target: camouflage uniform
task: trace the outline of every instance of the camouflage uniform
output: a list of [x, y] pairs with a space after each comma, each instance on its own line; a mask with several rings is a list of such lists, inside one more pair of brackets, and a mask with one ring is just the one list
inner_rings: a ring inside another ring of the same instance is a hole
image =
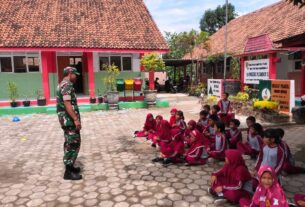
[[57, 87], [57, 112], [59, 120], [61, 126], [64, 131], [64, 136], [65, 140], [64, 145], [64, 154], [63, 161], [65, 165], [73, 165], [77, 157], [80, 148], [81, 140], [80, 131], [76, 129], [76, 127], [73, 120], [68, 113], [65, 108], [64, 103], [65, 100], [70, 100], [73, 109], [80, 121], [80, 116], [79, 109], [77, 104], [77, 100], [74, 88], [73, 87], [73, 83], [67, 80], [63, 80]]

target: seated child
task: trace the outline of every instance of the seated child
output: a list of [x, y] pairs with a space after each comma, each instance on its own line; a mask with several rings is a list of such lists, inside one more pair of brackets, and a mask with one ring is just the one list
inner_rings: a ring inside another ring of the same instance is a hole
[[229, 147], [231, 149], [236, 149], [238, 143], [242, 143], [242, 134], [240, 130], [238, 128], [240, 125], [240, 121], [236, 119], [231, 119], [230, 124], [230, 128], [226, 133], [226, 137], [228, 141]]
[[163, 119], [164, 118], [160, 115], [157, 115], [155, 121], [156, 119], [155, 131], [153, 133], [149, 133], [148, 138], [148, 139], [152, 141], [152, 147], [156, 147], [157, 143], [157, 142], [156, 138], [159, 137], [159, 136], [161, 132], [161, 122]]
[[178, 110], [176, 108], [172, 108], [170, 112], [171, 115], [170, 118], [169, 122], [171, 126], [175, 125], [176, 123], [176, 114]]
[[211, 110], [211, 114], [209, 115], [215, 115], [217, 117], [217, 121], [220, 121], [219, 115], [220, 107], [217, 105], [213, 105]]
[[218, 160], [224, 160], [225, 158], [225, 151], [227, 148], [227, 141], [225, 135], [225, 127], [224, 123], [220, 122], [216, 122], [215, 127], [214, 125], [215, 135], [215, 142], [212, 144], [210, 146], [207, 150], [209, 157], [211, 157]]
[[298, 207], [305, 207], [305, 195], [300, 194], [296, 194], [294, 197], [295, 202]]
[[146, 120], [142, 131], [135, 131], [134, 133], [134, 137], [145, 137], [147, 138], [149, 134], [149, 133], [153, 133], [155, 132], [155, 128], [156, 122], [152, 114], [150, 113], [148, 114], [147, 115]]
[[262, 165], [267, 165], [273, 168], [276, 174], [279, 175], [283, 166], [285, 156], [283, 148], [281, 146], [281, 141], [276, 130], [274, 129], [268, 129], [264, 131], [264, 139], [263, 137], [264, 146], [262, 150], [259, 154], [258, 160], [255, 169], [256, 173], [259, 170]]
[[256, 159], [259, 153], [262, 149], [263, 145], [263, 141], [261, 136], [260, 135], [262, 130], [262, 126], [258, 123], [253, 124], [255, 125], [250, 125], [246, 143], [242, 143], [242, 142], [237, 143], [237, 149], [241, 151], [243, 154], [248, 155], [253, 159]]
[[[207, 157], [208, 157], [206, 153], [206, 147], [204, 144], [204, 138], [202, 134], [196, 129], [193, 129], [189, 134], [189, 142], [188, 140], [190, 147], [188, 151], [187, 151], [185, 155], [185, 159], [189, 166], [190, 165], [198, 165], [205, 164]], [[192, 121], [196, 123], [195, 121], [191, 120]]]
[[228, 100], [229, 94], [224, 92], [223, 97], [220, 101], [219, 99], [218, 105], [220, 108], [219, 115], [222, 122], [225, 123], [226, 126], [228, 126], [231, 119], [235, 118], [234, 117], [232, 113], [231, 102]]
[[216, 115], [211, 115], [209, 118], [208, 126], [205, 129], [204, 127], [203, 133], [204, 137], [208, 140], [209, 140], [209, 143], [214, 143], [215, 141], [215, 136], [216, 134], [214, 129], [215, 123], [216, 123], [218, 119]]
[[208, 125], [208, 121], [209, 121], [208, 117], [209, 113], [206, 111], [202, 110], [200, 113], [200, 117], [197, 123], [197, 129], [201, 132], [203, 132], [203, 128], [204, 130]]
[[225, 198], [232, 203], [238, 203], [241, 198], [246, 198], [250, 199], [250, 195], [244, 188], [245, 184], [251, 181], [251, 176], [246, 165], [244, 159], [243, 161], [242, 154], [237, 150], [232, 150], [230, 149], [225, 151], [225, 163], [223, 167], [219, 171], [212, 173], [211, 180], [211, 188], [208, 189], [209, 193], [213, 195], [219, 199]]
[[247, 128], [248, 126], [247, 131], [247, 137], [249, 135], [250, 127], [254, 125], [256, 122], [256, 118], [252, 116], [248, 116], [250, 117], [247, 117], [246, 122]]
[[211, 110], [211, 109], [210, 105], [207, 105], [207, 104], [203, 106], [202, 111], [204, 111], [208, 112], [209, 115]]
[[186, 128], [186, 124], [184, 121], [184, 115], [182, 111], [178, 111], [176, 114], [176, 124], [175, 124], [172, 126], [171, 133], [173, 141], [171, 143], [173, 149], [173, 153], [169, 156], [167, 156], [163, 163], [165, 165], [167, 165], [173, 163], [177, 163], [182, 161], [181, 158], [184, 154], [184, 135]]
[[283, 129], [279, 128], [277, 129], [276, 129], [278, 133], [281, 140], [281, 146], [284, 150], [285, 158], [283, 166], [282, 171], [287, 173], [288, 174], [296, 174], [305, 173], [305, 168], [300, 167], [296, 166], [295, 167], [295, 162], [293, 156], [287, 143], [288, 142], [283, 141], [283, 138], [285, 133]]
[[262, 165], [259, 170], [258, 174], [259, 180], [259, 184], [253, 196], [252, 201], [248, 198], [242, 198], [240, 201], [240, 206], [243, 207], [288, 207], [288, 202], [284, 192], [278, 181], [276, 173], [272, 167], [267, 165]]
[[164, 158], [171, 156], [173, 153], [173, 148], [171, 144], [172, 141], [171, 128], [172, 130], [171, 126], [168, 121], [164, 120], [161, 120], [160, 123], [160, 128], [159, 133], [155, 138], [156, 141], [160, 147], [160, 156], [153, 159], [152, 162], [163, 162], [164, 160]]

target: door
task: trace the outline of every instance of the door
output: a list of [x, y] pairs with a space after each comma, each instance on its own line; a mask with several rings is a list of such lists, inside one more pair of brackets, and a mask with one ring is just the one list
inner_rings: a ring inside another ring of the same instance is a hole
[[68, 66], [75, 67], [80, 74], [77, 79], [77, 81], [74, 85], [75, 91], [77, 94], [83, 93], [84, 92], [83, 81], [83, 68], [82, 57], [61, 56], [60, 56], [57, 57], [58, 65], [58, 78], [59, 82], [61, 82], [63, 78], [63, 69]]
[[70, 61], [69, 56], [59, 56], [57, 57], [58, 69], [58, 82], [60, 83], [63, 79], [63, 69], [68, 66], [70, 66]]

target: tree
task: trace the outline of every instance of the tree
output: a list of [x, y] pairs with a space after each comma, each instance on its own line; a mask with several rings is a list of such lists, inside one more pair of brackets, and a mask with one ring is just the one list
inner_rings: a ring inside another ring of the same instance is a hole
[[149, 72], [149, 88], [150, 90], [154, 90], [154, 72], [156, 71], [160, 71], [164, 70], [165, 66], [165, 64], [161, 57], [158, 54], [154, 53], [146, 53], [141, 59], [141, 65], [143, 65], [145, 69], [145, 70]]
[[[205, 11], [200, 21], [200, 25], [201, 31], [204, 31], [209, 32], [210, 35], [214, 34], [217, 31], [223, 26], [225, 25], [226, 17], [226, 5], [222, 5], [224, 6], [218, 6], [215, 10], [211, 10], [211, 9]], [[228, 7], [228, 22], [235, 18], [237, 15], [235, 12], [235, 7], [231, 4], [229, 2]]]
[[294, 4], [295, 5], [300, 7], [300, 8], [304, 6], [305, 6], [305, 0], [285, 0], [287, 1]]
[[195, 30], [191, 30], [190, 32], [186, 32], [174, 33], [166, 32], [166, 39], [168, 44], [170, 48], [170, 52], [162, 57], [165, 59], [180, 59], [187, 53], [189, 53], [194, 49], [195, 45], [198, 45], [205, 42], [208, 38], [208, 33], [206, 32], [199, 32]]

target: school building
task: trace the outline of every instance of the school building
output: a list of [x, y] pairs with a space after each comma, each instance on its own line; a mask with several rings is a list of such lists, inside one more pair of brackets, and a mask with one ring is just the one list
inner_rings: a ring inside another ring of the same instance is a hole
[[154, 52], [162, 54], [169, 50], [166, 42], [142, 0], [122, 0], [118, 1], [98, 0], [93, 1], [73, 0], [2, 0], [0, 8], [0, 105], [9, 105], [7, 85], [9, 80], [17, 83], [19, 100], [23, 100], [26, 96], [36, 100], [35, 91], [41, 90], [49, 103], [54, 103], [56, 87], [63, 77], [63, 68], [69, 65], [77, 68], [81, 75], [75, 88], [77, 93], [86, 100], [96, 95], [98, 89], [102, 91], [104, 87], [103, 78], [105, 74], [102, 65], [115, 63], [121, 71], [119, 78], [130, 79], [137, 77], [143, 77], [143, 68], [140, 64], [140, 58], [146, 53]]
[[[284, 0], [276, 3], [253, 12], [236, 18], [228, 23], [228, 33], [227, 50], [230, 56], [228, 59], [227, 74], [226, 78], [230, 78], [232, 74], [229, 64], [232, 57], [240, 58], [241, 68], [241, 72], [240, 79], [242, 83], [256, 87], [260, 79], [288, 79], [295, 80], [295, 94], [298, 96], [305, 94], [305, 7], [300, 8]], [[224, 64], [223, 59], [219, 60], [215, 57], [223, 55], [224, 51], [224, 27], [210, 37], [206, 47], [199, 46], [193, 50], [192, 58], [199, 62], [197, 65], [197, 78], [204, 82], [211, 78], [218, 79], [224, 78]], [[188, 54], [183, 59], [190, 59], [192, 55]], [[207, 61], [213, 57], [215, 61]]]

